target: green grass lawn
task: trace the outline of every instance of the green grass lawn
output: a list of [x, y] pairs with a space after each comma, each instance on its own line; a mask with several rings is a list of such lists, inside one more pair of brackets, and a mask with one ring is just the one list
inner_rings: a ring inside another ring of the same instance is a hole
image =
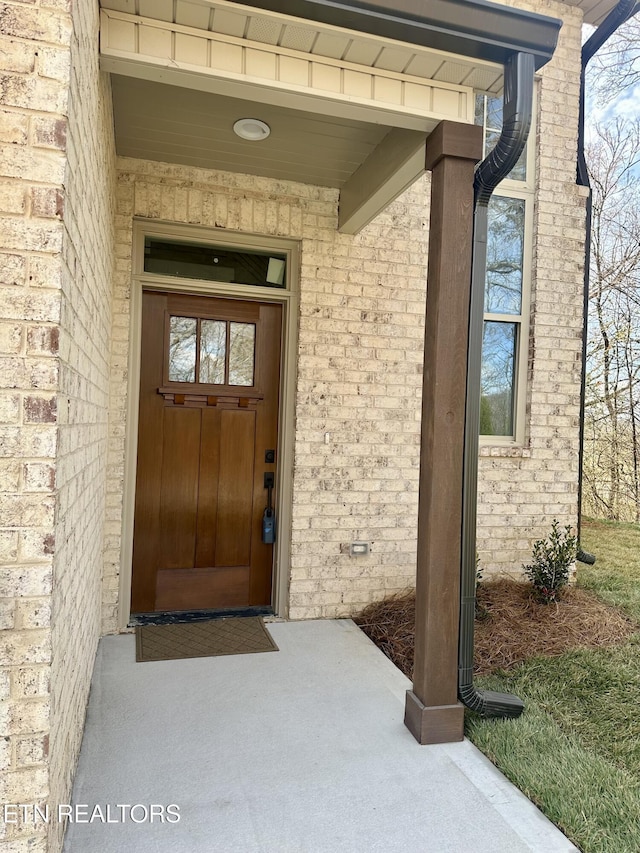
[[525, 701], [526, 711], [519, 720], [483, 720], [469, 713], [466, 725], [468, 737], [586, 853], [640, 853], [640, 525], [584, 521], [581, 548], [598, 556], [595, 566], [578, 565], [578, 583], [609, 603], [620, 607], [639, 624], [639, 633], [620, 646], [594, 650], [575, 650], [555, 659], [533, 658], [509, 672], [478, 680], [479, 687], [515, 693]]
[[579, 585], [594, 592], [607, 602], [619, 606], [640, 624], [640, 525], [628, 523], [584, 520], [582, 532], [582, 549], [596, 555], [597, 559], [594, 566], [579, 565], [578, 579]]

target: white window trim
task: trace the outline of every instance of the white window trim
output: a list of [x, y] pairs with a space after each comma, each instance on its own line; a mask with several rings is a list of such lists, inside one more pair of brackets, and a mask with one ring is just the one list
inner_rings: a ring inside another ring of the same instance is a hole
[[492, 195], [502, 197], [520, 199], [525, 202], [523, 247], [521, 314], [517, 315], [487, 313], [483, 314], [483, 320], [517, 323], [518, 328], [513, 395], [515, 401], [513, 406], [514, 432], [511, 436], [479, 435], [480, 447], [524, 447], [526, 442], [527, 426], [527, 393], [531, 298], [533, 277], [534, 209], [536, 182], [536, 135], [537, 93], [534, 89], [532, 122], [526, 149], [526, 181], [518, 181], [507, 178], [500, 183]]
[[524, 217], [523, 252], [521, 310], [520, 314], [485, 313], [483, 320], [516, 323], [518, 327], [513, 396], [514, 433], [510, 436], [480, 435], [481, 446], [523, 446], [525, 442], [528, 363], [533, 247], [533, 191], [505, 187], [502, 183], [493, 195], [501, 197], [521, 199], [525, 202]]

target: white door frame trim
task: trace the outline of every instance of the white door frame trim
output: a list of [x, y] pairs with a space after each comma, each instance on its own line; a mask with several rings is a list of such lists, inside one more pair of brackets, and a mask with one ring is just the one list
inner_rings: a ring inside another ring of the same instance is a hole
[[[272, 605], [275, 615], [286, 618], [288, 614], [289, 574], [291, 543], [291, 520], [293, 489], [294, 432], [299, 303], [300, 241], [203, 227], [135, 218], [133, 224], [128, 367], [121, 553], [119, 587], [118, 627], [121, 632], [129, 629], [130, 615], [134, 514], [135, 507], [141, 341], [142, 297], [143, 288], [275, 303], [283, 306], [278, 437], [276, 480], [278, 535], [274, 552], [274, 576], [272, 586]], [[287, 275], [285, 288], [259, 287], [144, 273], [144, 240], [147, 235], [249, 250], [269, 250], [287, 256]]]

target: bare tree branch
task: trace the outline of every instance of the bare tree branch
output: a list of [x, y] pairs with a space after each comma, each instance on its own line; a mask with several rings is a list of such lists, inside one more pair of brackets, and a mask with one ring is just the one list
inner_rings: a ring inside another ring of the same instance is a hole
[[585, 418], [584, 494], [587, 511], [613, 519], [640, 520], [640, 368], [640, 175], [640, 121], [617, 118], [594, 129], [594, 139], [587, 151], [593, 195], [590, 277], [590, 309], [587, 350], [587, 376]]

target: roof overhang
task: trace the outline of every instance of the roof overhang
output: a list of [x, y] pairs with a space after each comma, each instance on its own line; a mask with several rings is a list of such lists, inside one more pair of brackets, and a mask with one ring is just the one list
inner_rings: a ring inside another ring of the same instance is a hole
[[533, 54], [537, 70], [547, 63], [553, 54], [562, 22], [554, 18], [482, 0], [402, 0], [395, 0], [392, 7], [377, 0], [369, 0], [365, 3], [352, 0], [251, 0], [242, 4], [284, 14], [305, 18], [323, 23], [465, 56], [503, 64], [515, 51]]
[[607, 15], [618, 5], [618, 0], [562, 0], [568, 5], [579, 8], [583, 13], [583, 17], [584, 23], [594, 26], [599, 26]]
[[[395, 9], [387, 9], [377, 0], [366, 3], [323, 0], [257, 0], [245, 4], [229, 0], [101, 0], [101, 68], [114, 74], [114, 104], [117, 151], [124, 155], [334, 186], [340, 190], [340, 231], [354, 234], [425, 171], [424, 148], [427, 135], [443, 120], [473, 124], [475, 92], [500, 95], [505, 61], [516, 52], [531, 53], [538, 68], [552, 56], [562, 21], [479, 0], [399, 0]], [[265, 144], [243, 143], [231, 133], [236, 119], [249, 116], [268, 121], [273, 132]]]

